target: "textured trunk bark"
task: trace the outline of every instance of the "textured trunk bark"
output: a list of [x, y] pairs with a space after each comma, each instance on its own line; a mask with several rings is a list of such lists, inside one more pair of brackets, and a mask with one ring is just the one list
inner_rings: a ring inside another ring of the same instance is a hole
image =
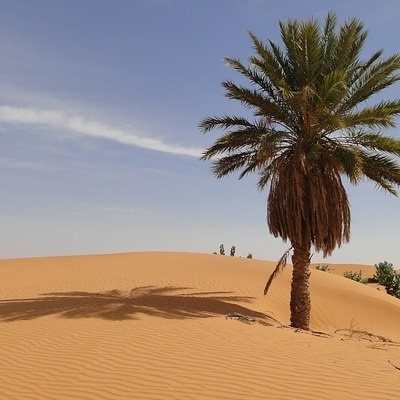
[[309, 287], [309, 282], [310, 272], [309, 268], [310, 262], [310, 251], [303, 248], [294, 246], [292, 260], [293, 266], [293, 270], [291, 286], [291, 296], [290, 303], [291, 319], [290, 317], [292, 327], [309, 330], [309, 326], [311, 307], [311, 303]]

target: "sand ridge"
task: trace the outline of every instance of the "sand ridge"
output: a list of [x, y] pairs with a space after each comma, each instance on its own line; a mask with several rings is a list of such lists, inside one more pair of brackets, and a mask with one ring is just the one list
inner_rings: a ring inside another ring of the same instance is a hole
[[[400, 392], [400, 371], [394, 367], [400, 364], [400, 340], [400, 301], [376, 289], [348, 280], [337, 274], [313, 270], [311, 278], [312, 305], [311, 329], [327, 334], [319, 336], [290, 329], [288, 304], [291, 265], [273, 282], [268, 296], [263, 296], [264, 284], [276, 263], [259, 260], [207, 254], [161, 252], [144, 252], [123, 254], [0, 260], [0, 371], [0, 399], [91, 399], [305, 399], [397, 399]], [[225, 317], [233, 313], [249, 316], [247, 323]], [[260, 319], [272, 325], [257, 323]]]

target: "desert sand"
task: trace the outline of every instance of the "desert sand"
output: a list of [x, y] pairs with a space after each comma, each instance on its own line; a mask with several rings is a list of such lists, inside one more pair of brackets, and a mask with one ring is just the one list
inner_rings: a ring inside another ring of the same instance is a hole
[[123, 254], [0, 260], [0, 400], [83, 399], [87, 400], [148, 399], [264, 399], [329, 400], [350, 399], [393, 400], [400, 399], [400, 338], [400, 301], [381, 290], [341, 277], [341, 270], [363, 271], [363, 275], [371, 276], [375, 270], [372, 266], [334, 265], [332, 272], [312, 271], [311, 280], [312, 309], [311, 326], [314, 333], [289, 329], [289, 293], [291, 265], [273, 283], [267, 296], [263, 295], [264, 284], [276, 263], [259, 260], [208, 254], [153, 252]]

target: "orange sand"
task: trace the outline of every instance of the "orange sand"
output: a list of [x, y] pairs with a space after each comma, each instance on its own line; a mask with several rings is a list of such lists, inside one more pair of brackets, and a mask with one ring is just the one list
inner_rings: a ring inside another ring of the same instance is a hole
[[[274, 266], [273, 262], [204, 254], [151, 252], [109, 255], [0, 260], [0, 400], [116, 399], [258, 399], [334, 400], [346, 399], [395, 400], [400, 398], [400, 356], [400, 345], [378, 339], [377, 334], [400, 343], [400, 301], [375, 288], [343, 278], [338, 272], [330, 273], [313, 270], [311, 277], [312, 310], [311, 328], [330, 335], [318, 336], [284, 327], [289, 323], [289, 305], [290, 266], [275, 280], [267, 296], [263, 296], [264, 284]], [[225, 317], [231, 313], [239, 313], [259, 321], [246, 323]], [[373, 271], [372, 267], [356, 266], [345, 270]], [[354, 331], [368, 331], [376, 336], [363, 335]]]

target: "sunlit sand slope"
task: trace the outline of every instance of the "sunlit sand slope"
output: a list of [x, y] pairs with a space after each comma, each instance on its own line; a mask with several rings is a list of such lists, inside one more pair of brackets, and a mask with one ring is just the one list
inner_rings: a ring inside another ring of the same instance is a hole
[[274, 282], [267, 296], [263, 296], [264, 285], [274, 266], [272, 262], [206, 254], [150, 252], [146, 253], [5, 260], [0, 261], [0, 400], [108, 399], [283, 399], [347, 399], [394, 400], [400, 397], [400, 348], [400, 301], [376, 289], [344, 278], [338, 274], [313, 270], [311, 277], [312, 306], [311, 327], [314, 333], [297, 332], [289, 328], [289, 307], [290, 265]]

